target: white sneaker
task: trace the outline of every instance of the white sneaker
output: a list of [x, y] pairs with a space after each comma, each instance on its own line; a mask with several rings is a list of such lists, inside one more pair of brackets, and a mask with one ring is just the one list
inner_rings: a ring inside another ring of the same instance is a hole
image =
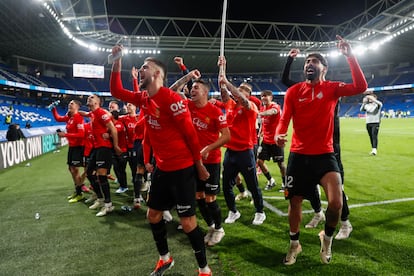
[[322, 210], [318, 213], [315, 213], [314, 217], [312, 219], [309, 223], [305, 225], [305, 228], [316, 228], [320, 222], [325, 221], [325, 216]]
[[169, 210], [165, 210], [164, 212], [163, 210], [163, 218], [166, 222], [170, 222], [174, 219], [173, 218]]
[[225, 232], [223, 228], [219, 228], [221, 229], [214, 229], [214, 230], [210, 239], [208, 242], [208, 246], [213, 246], [221, 241], [224, 236], [225, 236]]
[[118, 194], [125, 193], [127, 190], [128, 192], [128, 190], [127, 186], [126, 188], [120, 187], [114, 192]]
[[298, 242], [291, 243], [290, 244], [289, 250], [283, 261], [284, 264], [287, 265], [291, 265], [295, 263], [297, 255], [302, 252], [302, 248], [300, 243]]
[[350, 235], [351, 231], [352, 233], [353, 228], [348, 219], [346, 222], [341, 222], [341, 226], [338, 233], [335, 237], [336, 241], [337, 240], [347, 239]]
[[86, 204], [94, 202], [97, 200], [97, 196], [94, 192], [89, 198], [85, 200], [85, 203], [88, 203]]
[[97, 208], [102, 208], [104, 205], [104, 200], [103, 198], [99, 198], [97, 199], [96, 199], [94, 203], [90, 206], [89, 205], [89, 209], [94, 210], [99, 209]]
[[239, 219], [241, 215], [239, 211], [234, 212], [230, 211], [229, 210], [228, 216], [225, 220], [224, 222], [229, 224], [233, 223], [238, 219]]
[[274, 178], [271, 178], [271, 179], [267, 181], [265, 188], [266, 192], [268, 190], [270, 190], [274, 187], [276, 186], [276, 182], [275, 182]]
[[374, 155], [373, 156], [377, 155], [377, 149], [375, 148], [374, 147], [370, 153], [370, 155]]
[[211, 227], [210, 225], [206, 235], [204, 237], [204, 243], [207, 244], [210, 240], [212, 236], [215, 229], [214, 226], [215, 228], [215, 224], [212, 224]]
[[322, 230], [319, 234], [320, 241], [321, 243], [320, 256], [322, 263], [327, 264], [329, 264], [332, 258], [331, 246], [332, 244], [332, 237], [328, 238], [325, 236], [325, 232], [323, 231]]
[[105, 203], [105, 206], [101, 208], [101, 210], [95, 215], [98, 217], [106, 216], [106, 215], [114, 210], [114, 205], [113, 207], [112, 203]]
[[262, 213], [256, 212], [255, 215], [254, 220], [252, 222], [253, 225], [259, 225], [263, 224], [264, 220], [265, 222], [266, 216], [264, 212]]
[[246, 189], [243, 193], [239, 193], [235, 198], [236, 201], [239, 201], [243, 199], [247, 199], [249, 196], [249, 194], [247, 190]]

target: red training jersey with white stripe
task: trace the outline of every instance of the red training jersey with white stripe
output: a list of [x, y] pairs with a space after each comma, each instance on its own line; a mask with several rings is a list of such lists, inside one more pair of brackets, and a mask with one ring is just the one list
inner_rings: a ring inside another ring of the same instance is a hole
[[[201, 148], [211, 144], [218, 140], [220, 136], [220, 130], [227, 127], [226, 117], [220, 109], [209, 102], [203, 108], [199, 108], [189, 99], [188, 105], [191, 115], [193, 124], [197, 132], [199, 141]], [[203, 160], [203, 163], [208, 164], [216, 164], [221, 162], [221, 151], [219, 147], [209, 152], [207, 159]]]
[[256, 126], [256, 122], [258, 111], [257, 107], [253, 102], [249, 101], [250, 109], [247, 109], [236, 103], [233, 99], [230, 99], [225, 103], [226, 107], [226, 115], [229, 121], [229, 127], [231, 135], [231, 140], [224, 146], [230, 149], [236, 151], [243, 151], [248, 149], [252, 149], [257, 141]]
[[56, 108], [52, 108], [52, 113], [54, 117], [57, 122], [66, 122], [66, 132], [65, 137], [67, 138], [69, 146], [71, 147], [80, 146], [84, 146], [84, 138], [85, 134], [84, 127], [84, 118], [78, 113], [75, 114], [71, 116], [66, 115], [64, 116], [60, 116], [57, 112]]
[[111, 140], [109, 136], [109, 138], [105, 138], [105, 137], [110, 135], [105, 135], [103, 134], [108, 133], [108, 130], [106, 125], [110, 122], [111, 122], [112, 118], [110, 113], [102, 108], [99, 108], [94, 111], [90, 112], [91, 120], [91, 126], [94, 137], [94, 148], [105, 147], [110, 148], [114, 147]]
[[267, 144], [275, 144], [274, 135], [275, 137], [276, 128], [279, 122], [281, 114], [281, 110], [280, 105], [274, 102], [271, 102], [267, 105], [262, 105], [260, 111], [261, 112], [263, 112], [272, 109], [274, 109], [278, 112], [275, 114], [265, 116], [261, 116], [262, 130], [263, 138], [263, 142]]
[[343, 82], [327, 81], [323, 81], [316, 84], [301, 82], [290, 87], [287, 91], [284, 100], [284, 104], [283, 113], [276, 131], [276, 135], [281, 134], [286, 134], [288, 129], [290, 119], [293, 118], [293, 128], [292, 141], [290, 151], [302, 154], [315, 155], [334, 152], [333, 145], [334, 111], [339, 98], [343, 96], [350, 96], [362, 93], [367, 90], [367, 83], [357, 61], [354, 57], [348, 57], [347, 59], [350, 66], [353, 83], [347, 84]]
[[175, 92], [166, 87], [161, 87], [156, 94], [150, 97], [146, 91], [140, 92], [133, 92], [123, 88], [121, 78], [119, 72], [112, 72], [111, 76], [110, 85], [111, 94], [115, 97], [121, 100], [132, 103], [139, 107], [145, 118], [145, 128], [149, 141], [152, 148], [157, 167], [164, 171], [176, 171], [194, 165], [194, 160], [201, 160], [200, 152], [201, 148], [198, 139], [193, 138], [198, 136], [192, 123], [191, 116], [187, 106], [183, 99]]

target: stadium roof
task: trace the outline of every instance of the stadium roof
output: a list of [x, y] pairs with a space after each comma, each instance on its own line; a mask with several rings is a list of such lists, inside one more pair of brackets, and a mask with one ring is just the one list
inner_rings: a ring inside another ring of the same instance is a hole
[[[1, 0], [0, 5], [0, 57], [11, 62], [18, 56], [60, 64], [85, 63], [106, 65], [108, 52], [104, 52], [118, 42], [122, 44], [133, 53], [124, 59], [124, 66], [140, 65], [145, 57], [152, 54], [145, 53], [153, 50], [160, 51], [159, 58], [175, 69], [172, 59], [177, 55], [183, 56], [186, 64], [191, 68], [198, 68], [203, 72], [217, 72], [216, 61], [220, 52], [221, 22], [223, 1], [219, 0], [204, 1], [198, 6], [192, 1], [177, 0], [173, 1], [150, 1], [146, 2], [127, 0]], [[386, 0], [374, 1], [351, 0], [334, 3], [330, 1], [308, 1], [289, 7], [287, 1], [276, 1], [269, 7], [269, 1], [256, 0], [245, 5], [235, 0], [228, 0], [224, 51], [229, 63], [228, 70], [232, 72], [273, 72], [281, 70], [285, 58], [280, 56], [294, 47], [300, 48], [303, 52], [320, 51], [327, 53], [335, 48], [335, 35], [339, 34], [352, 43], [353, 47], [379, 47], [378, 51], [369, 51], [368, 63], [385, 63], [414, 62], [414, 52], [411, 47], [414, 40], [414, 0]], [[391, 42], [381, 43], [392, 38]], [[361, 64], [365, 60], [361, 57]]]

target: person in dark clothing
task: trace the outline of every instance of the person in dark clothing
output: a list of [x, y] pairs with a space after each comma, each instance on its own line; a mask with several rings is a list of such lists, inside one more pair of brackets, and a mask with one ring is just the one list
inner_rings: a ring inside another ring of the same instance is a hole
[[21, 129], [19, 124], [10, 124], [8, 130], [6, 134], [6, 139], [9, 141], [16, 141], [25, 138], [25, 137]]

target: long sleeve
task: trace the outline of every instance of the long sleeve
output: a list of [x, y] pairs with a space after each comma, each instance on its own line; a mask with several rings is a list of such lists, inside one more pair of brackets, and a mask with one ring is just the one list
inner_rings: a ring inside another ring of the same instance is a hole
[[337, 95], [338, 97], [343, 96], [350, 96], [360, 94], [366, 91], [368, 87], [364, 74], [361, 69], [357, 60], [354, 56], [350, 57], [346, 57], [349, 64], [351, 72], [353, 82], [350, 84], [343, 83], [338, 87], [337, 91]]
[[132, 103], [136, 105], [137, 106], [139, 106], [141, 102], [142, 94], [141, 92], [135, 92], [125, 89], [122, 84], [120, 72], [113, 72], [111, 73], [110, 82], [110, 91], [113, 97], [114, 97], [123, 101]]
[[288, 56], [284, 69], [282, 75], [282, 83], [288, 87], [289, 87], [297, 83], [289, 78], [291, 66], [293, 62], [293, 60], [295, 59], [290, 56]]
[[66, 116], [60, 116], [57, 111], [56, 107], [55, 106], [52, 110], [52, 114], [54, 118], [57, 122], [66, 122], [68, 121], [68, 117]]

